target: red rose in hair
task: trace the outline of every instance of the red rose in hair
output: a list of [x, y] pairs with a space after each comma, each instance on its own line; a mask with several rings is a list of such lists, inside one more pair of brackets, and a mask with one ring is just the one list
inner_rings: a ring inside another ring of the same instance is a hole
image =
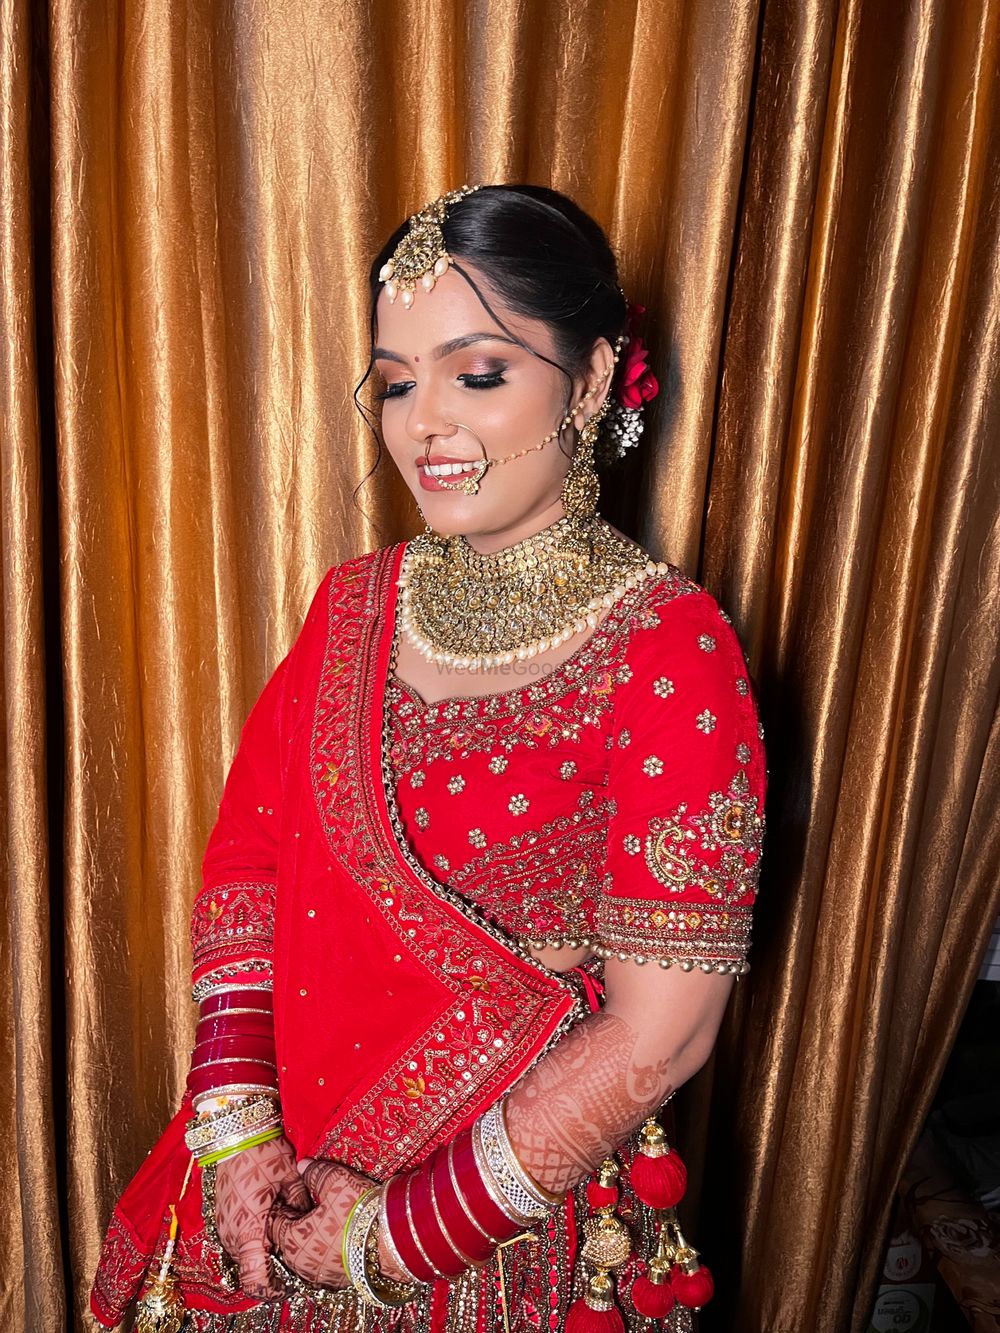
[[648, 365], [648, 350], [644, 345], [638, 330], [639, 317], [644, 313], [645, 307], [629, 302], [626, 329], [626, 339], [622, 349], [620, 377], [616, 395], [619, 403], [626, 408], [634, 409], [655, 397], [659, 390], [658, 382]]

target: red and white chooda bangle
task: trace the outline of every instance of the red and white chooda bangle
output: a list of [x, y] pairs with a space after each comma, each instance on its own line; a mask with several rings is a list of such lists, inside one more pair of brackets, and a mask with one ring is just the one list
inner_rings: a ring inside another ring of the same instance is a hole
[[392, 1177], [381, 1190], [379, 1228], [395, 1261], [411, 1282], [429, 1283], [438, 1278], [452, 1278], [485, 1262], [498, 1246], [543, 1220], [561, 1201], [561, 1197], [548, 1193], [533, 1181], [518, 1160], [506, 1128], [503, 1101], [499, 1101], [415, 1170]]

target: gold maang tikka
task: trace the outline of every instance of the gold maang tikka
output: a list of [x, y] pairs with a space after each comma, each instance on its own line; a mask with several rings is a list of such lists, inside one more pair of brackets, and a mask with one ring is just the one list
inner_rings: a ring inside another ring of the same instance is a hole
[[[581, 630], [594, 628], [602, 612], [647, 578], [667, 573], [669, 564], [653, 561], [641, 546], [618, 533], [595, 512], [599, 486], [594, 464], [594, 447], [601, 419], [610, 406], [609, 395], [583, 425], [561, 492], [565, 513], [548, 528], [496, 553], [480, 553], [462, 536], [440, 537], [430, 529], [409, 543], [399, 579], [401, 627], [406, 637], [428, 660], [475, 670], [507, 664], [549, 650]], [[411, 217], [409, 230], [378, 274], [392, 303], [401, 295], [404, 308], [411, 308], [417, 285], [430, 292], [452, 262], [445, 246], [442, 225], [449, 205], [482, 187], [476, 184], [448, 192]], [[499, 459], [482, 458], [473, 471], [450, 482], [438, 477], [439, 486], [475, 495], [488, 467], [521, 457], [557, 438], [615, 370], [625, 335], [616, 341], [612, 365], [553, 430], [537, 444]]]
[[379, 280], [384, 283], [387, 298], [392, 304], [401, 293], [402, 305], [408, 309], [413, 303], [415, 289], [418, 284], [426, 291], [432, 290], [438, 277], [442, 276], [448, 269], [451, 259], [445, 245], [442, 227], [449, 205], [483, 187], [479, 185], [466, 185], [441, 196], [410, 217], [408, 231], [397, 245], [391, 257], [379, 270]]

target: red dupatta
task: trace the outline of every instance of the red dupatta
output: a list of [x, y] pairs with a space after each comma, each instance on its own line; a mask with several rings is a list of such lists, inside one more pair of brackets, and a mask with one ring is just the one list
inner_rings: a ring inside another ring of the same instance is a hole
[[[577, 977], [550, 972], [475, 907], [439, 882], [417, 862], [405, 843], [385, 755], [384, 706], [404, 542], [332, 568], [318, 588], [305, 623], [287, 660], [287, 684], [282, 696], [282, 807], [273, 944], [275, 1035], [285, 1128], [298, 1154], [336, 1159], [378, 1180], [423, 1159], [505, 1092], [587, 1008]], [[188, 1096], [118, 1202], [109, 1227], [90, 1300], [94, 1315], [108, 1327], [118, 1322], [138, 1290], [150, 1257], [160, 1258], [189, 1156], [182, 1137], [191, 1102]], [[256, 1302], [224, 1288], [217, 1254], [203, 1233], [200, 1172], [196, 1164], [178, 1211], [180, 1234], [172, 1267], [187, 1305], [221, 1313], [249, 1309]]]

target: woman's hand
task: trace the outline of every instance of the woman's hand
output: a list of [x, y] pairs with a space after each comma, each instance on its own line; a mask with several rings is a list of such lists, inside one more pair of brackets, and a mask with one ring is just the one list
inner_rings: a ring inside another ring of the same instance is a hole
[[286, 1137], [282, 1136], [239, 1151], [216, 1164], [215, 1223], [222, 1245], [239, 1265], [241, 1287], [247, 1295], [263, 1300], [281, 1295], [283, 1287], [270, 1275], [268, 1259], [270, 1244], [264, 1232], [269, 1213], [278, 1198], [284, 1200], [289, 1212], [295, 1217], [313, 1206], [305, 1180], [297, 1169], [295, 1149]]
[[304, 1159], [298, 1164], [308, 1193], [315, 1199], [315, 1206], [304, 1215], [282, 1205], [274, 1205], [267, 1220], [266, 1238], [279, 1252], [283, 1262], [307, 1282], [330, 1287], [343, 1287], [350, 1284], [342, 1266], [341, 1249], [343, 1229], [354, 1203], [375, 1182], [354, 1172], [341, 1163], [319, 1159]]

